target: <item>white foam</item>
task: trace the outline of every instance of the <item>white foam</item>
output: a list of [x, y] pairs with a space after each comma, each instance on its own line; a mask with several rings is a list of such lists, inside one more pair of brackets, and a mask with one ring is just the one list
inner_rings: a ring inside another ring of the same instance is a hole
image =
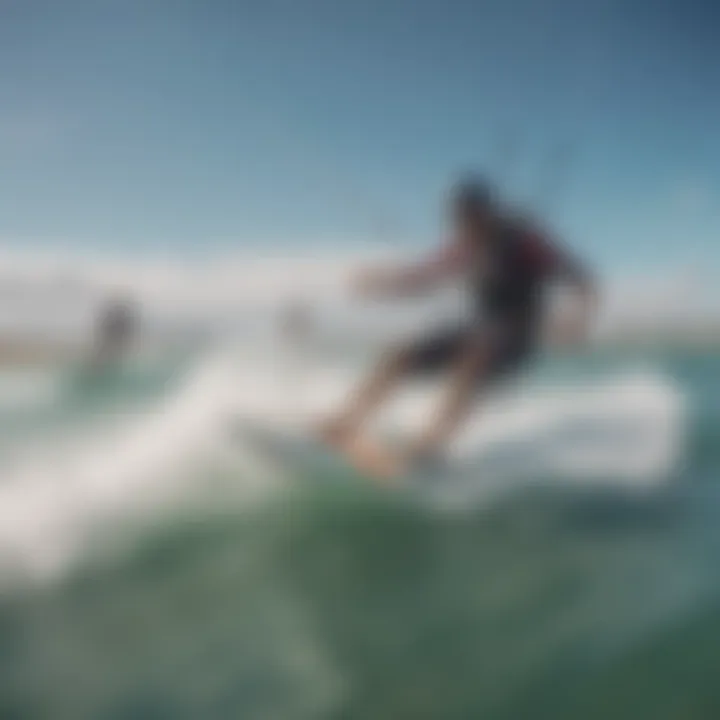
[[[193, 483], [206, 478], [200, 471], [222, 456], [222, 432], [235, 408], [231, 392], [234, 385], [235, 369], [225, 356], [217, 356], [202, 364], [177, 393], [151, 408], [118, 418], [95, 418], [69, 436], [59, 437], [50, 446], [44, 438], [39, 448], [29, 444], [14, 465], [5, 467], [0, 492], [0, 573], [43, 578], [55, 576], [75, 557], [98, 529], [108, 528], [126, 519], [167, 507], [193, 490]], [[245, 491], [256, 490], [259, 470], [248, 457], [242, 465]], [[242, 455], [236, 455], [233, 460], [243, 463]]]

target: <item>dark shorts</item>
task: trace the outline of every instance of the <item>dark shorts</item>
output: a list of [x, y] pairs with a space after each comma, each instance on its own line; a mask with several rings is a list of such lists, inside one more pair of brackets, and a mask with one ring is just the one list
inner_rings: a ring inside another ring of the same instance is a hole
[[409, 349], [409, 370], [412, 374], [423, 375], [442, 371], [450, 368], [468, 348], [474, 345], [489, 352], [488, 362], [478, 372], [478, 382], [498, 380], [519, 371], [530, 361], [534, 354], [535, 345], [529, 333], [506, 328], [500, 331], [474, 326], [464, 327], [460, 326], [437, 331], [412, 343]]

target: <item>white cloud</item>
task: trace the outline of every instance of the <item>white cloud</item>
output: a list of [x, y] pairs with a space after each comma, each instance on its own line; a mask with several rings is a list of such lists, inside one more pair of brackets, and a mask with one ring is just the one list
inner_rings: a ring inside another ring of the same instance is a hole
[[[6, 245], [0, 253], [0, 293], [5, 299], [0, 305], [0, 328], [21, 318], [31, 324], [33, 314], [46, 322], [72, 314], [86, 325], [99, 301], [111, 292], [129, 293], [140, 301], [148, 316], [160, 319], [207, 321], [252, 316], [258, 321], [296, 299], [318, 308], [321, 316], [334, 325], [386, 328], [411, 328], [427, 322], [427, 318], [456, 312], [457, 298], [446, 295], [434, 301], [363, 305], [350, 301], [347, 282], [357, 266], [394, 257], [395, 253], [369, 246], [338, 252], [282, 254], [266, 252], [238, 252], [197, 262], [182, 259], [94, 256], [79, 252], [12, 250]], [[658, 267], [609, 278], [603, 290], [603, 325], [607, 328], [627, 323], [655, 328], [720, 315], [720, 308], [692, 270], [672, 267]], [[29, 308], [25, 314], [18, 309]]]

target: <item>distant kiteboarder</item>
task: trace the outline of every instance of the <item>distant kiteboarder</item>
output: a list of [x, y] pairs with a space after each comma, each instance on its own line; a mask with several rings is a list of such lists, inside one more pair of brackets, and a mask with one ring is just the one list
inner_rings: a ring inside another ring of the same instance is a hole
[[135, 304], [128, 298], [116, 297], [106, 301], [97, 317], [94, 334], [94, 346], [92, 352], [91, 365], [95, 368], [105, 367], [116, 364], [126, 358], [137, 337], [139, 329], [139, 314]]

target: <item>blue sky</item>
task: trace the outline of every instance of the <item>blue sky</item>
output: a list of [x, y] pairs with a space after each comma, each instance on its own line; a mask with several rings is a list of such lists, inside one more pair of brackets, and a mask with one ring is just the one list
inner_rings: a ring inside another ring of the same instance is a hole
[[[495, 171], [513, 197], [537, 199], [566, 236], [602, 267], [616, 269], [688, 264], [720, 268], [720, 10], [713, 2], [654, 0], [260, 0], [66, 0], [5, 0], [0, 11], [0, 240], [6, 244], [78, 244], [105, 249], [205, 252], [208, 248], [316, 243], [396, 236], [426, 241], [439, 231], [441, 193], [457, 171], [475, 167]], [[552, 157], [568, 157], [564, 174]]]

